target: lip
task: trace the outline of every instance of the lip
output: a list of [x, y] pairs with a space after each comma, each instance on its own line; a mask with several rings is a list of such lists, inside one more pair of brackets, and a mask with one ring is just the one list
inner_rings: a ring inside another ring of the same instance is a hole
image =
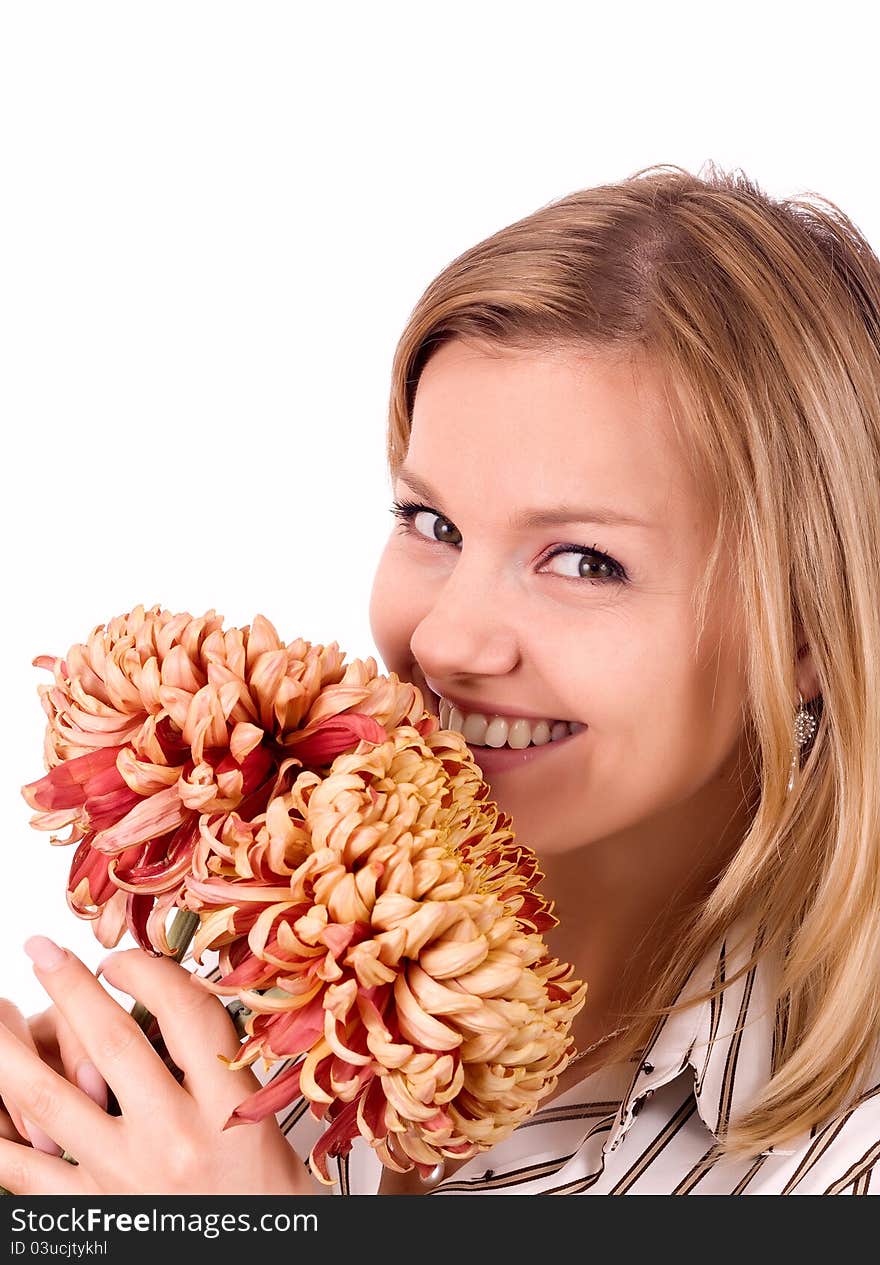
[[[440, 692], [426, 676], [425, 680], [428, 687], [437, 699], [437, 711], [439, 715], [439, 699], [445, 701], [462, 712], [473, 713], [478, 713], [491, 717], [497, 716], [533, 720], [551, 719], [547, 713], [534, 713], [525, 709], [513, 709], [497, 705], [486, 701], [474, 700], [469, 701], [444, 691]], [[552, 720], [560, 720], [565, 718], [553, 716]]]
[[[523, 749], [485, 747], [467, 744], [480, 771], [486, 776], [518, 769], [530, 764], [553, 749], [567, 746], [570, 741], [590, 728], [586, 725], [583, 730], [560, 739], [536, 746], [532, 744]], [[423, 677], [425, 685], [432, 696], [435, 704], [433, 713], [439, 721], [439, 700], [444, 700], [463, 711], [481, 711], [488, 715], [501, 715], [534, 719], [545, 719], [545, 717], [525, 712], [513, 712], [502, 710], [493, 710], [489, 712], [485, 705], [466, 704], [462, 699], [439, 693], [429, 678]]]
[[467, 743], [475, 762], [484, 774], [489, 775], [518, 769], [534, 762], [555, 749], [563, 748], [587, 731], [586, 728], [576, 734], [570, 734], [566, 737], [537, 746], [533, 745], [519, 750], [506, 747], [498, 748], [476, 746]]

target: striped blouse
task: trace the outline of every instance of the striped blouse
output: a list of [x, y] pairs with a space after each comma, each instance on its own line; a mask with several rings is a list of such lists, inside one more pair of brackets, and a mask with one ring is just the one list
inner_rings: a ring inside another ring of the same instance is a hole
[[[507, 1139], [470, 1159], [426, 1194], [857, 1194], [880, 1193], [880, 1175], [874, 1178], [874, 1167], [880, 1157], [880, 1059], [875, 1065], [867, 1088], [827, 1120], [789, 1142], [744, 1161], [715, 1156], [713, 1146], [731, 1118], [742, 1114], [769, 1078], [778, 1036], [773, 983], [780, 964], [766, 955], [718, 997], [659, 1020], [641, 1062], [620, 1063], [596, 1069], [521, 1124]], [[329, 1172], [337, 1178], [332, 1194], [376, 1194], [384, 1170], [373, 1149], [359, 1136], [348, 1155], [329, 1161]], [[736, 949], [739, 922], [690, 974], [679, 1000], [731, 975], [747, 960], [748, 941]], [[326, 1125], [310, 1115], [308, 1101], [302, 1098], [277, 1113], [278, 1124], [304, 1160]], [[266, 1069], [261, 1059], [251, 1069], [263, 1084], [295, 1062], [289, 1058]], [[217, 954], [205, 953], [199, 973], [217, 979]]]

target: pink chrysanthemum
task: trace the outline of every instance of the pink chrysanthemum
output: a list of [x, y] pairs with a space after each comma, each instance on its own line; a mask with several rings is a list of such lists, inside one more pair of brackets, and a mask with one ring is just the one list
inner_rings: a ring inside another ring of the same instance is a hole
[[302, 771], [289, 791], [274, 798], [263, 817], [244, 824], [233, 814], [203, 830], [205, 848], [186, 883], [185, 904], [201, 917], [193, 948], [197, 959], [207, 948], [219, 951], [221, 979], [198, 981], [218, 994], [235, 994], [252, 1010], [241, 1054], [230, 1067], [304, 1056], [239, 1106], [226, 1125], [259, 1120], [304, 1094], [314, 1115], [330, 1123], [309, 1159], [315, 1175], [328, 1184], [327, 1157], [347, 1153], [355, 1136], [362, 1134], [391, 1169], [427, 1171], [442, 1156], [465, 1158], [494, 1145], [533, 1112], [571, 1056], [569, 1027], [584, 1001], [587, 986], [572, 979], [572, 968], [549, 958], [541, 933], [556, 923], [550, 904], [536, 889], [541, 875], [533, 852], [515, 843], [508, 816], [500, 814], [460, 733], [401, 726], [379, 745], [361, 743], [357, 751], [337, 756], [325, 778]]
[[38, 687], [48, 720], [44, 746], [45, 776], [21, 789], [35, 813], [30, 823], [40, 831], [71, 827], [67, 837], [51, 836], [52, 844], [78, 843], [68, 878], [68, 904], [78, 916], [93, 919], [96, 937], [108, 949], [116, 946], [127, 928], [143, 949], [169, 954], [165, 918], [179, 900], [200, 839], [200, 823], [221, 823], [230, 812], [243, 821], [263, 812], [276, 792], [286, 789], [300, 768], [325, 769], [336, 755], [363, 740], [380, 743], [398, 723], [419, 723], [425, 715], [421, 692], [394, 676], [379, 677], [374, 659], [345, 665], [337, 644], [317, 647], [302, 639], [284, 645], [270, 622], [258, 614], [250, 627], [226, 629], [213, 610], [200, 618], [142, 606], [93, 629], [86, 643], [72, 646], [65, 657], [39, 656], [32, 663], [53, 672], [55, 684]]

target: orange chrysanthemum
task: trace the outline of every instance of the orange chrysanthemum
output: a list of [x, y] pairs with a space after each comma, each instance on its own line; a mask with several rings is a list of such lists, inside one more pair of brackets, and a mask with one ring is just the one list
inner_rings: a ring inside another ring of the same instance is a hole
[[263, 1119], [303, 1094], [328, 1128], [309, 1159], [317, 1176], [328, 1184], [327, 1157], [346, 1153], [360, 1133], [390, 1168], [427, 1170], [442, 1156], [466, 1158], [499, 1142], [535, 1110], [573, 1054], [568, 1030], [587, 993], [570, 966], [550, 958], [541, 933], [556, 924], [533, 852], [517, 843], [459, 732], [440, 730], [417, 687], [378, 673], [374, 659], [345, 663], [337, 645], [283, 644], [271, 623], [259, 614], [250, 626], [225, 630], [214, 610], [199, 618], [140, 606], [94, 630], [62, 658], [39, 656], [33, 664], [53, 671], [54, 684], [39, 687], [48, 722], [44, 750], [46, 776], [22, 788], [39, 830], [71, 829], [57, 844], [77, 843], [66, 894], [73, 912], [92, 921], [101, 944], [115, 948], [127, 927], [144, 950], [171, 955], [165, 917], [176, 906], [198, 918], [193, 952], [218, 951], [221, 979], [194, 978], [217, 994], [237, 996], [249, 1010], [246, 1039], [231, 1068], [288, 1059], [296, 1061], [235, 1109], [225, 1126]]
[[179, 903], [185, 877], [191, 868], [202, 822], [219, 823], [232, 811], [243, 821], [264, 811], [275, 793], [286, 788], [300, 768], [325, 769], [336, 755], [364, 740], [381, 743], [398, 723], [419, 723], [425, 715], [421, 692], [394, 676], [380, 677], [372, 658], [345, 666], [336, 642], [325, 648], [300, 639], [285, 645], [270, 622], [258, 614], [250, 626], [225, 630], [213, 609], [201, 618], [141, 606], [94, 629], [85, 644], [74, 644], [64, 658], [42, 655], [32, 662], [53, 672], [55, 684], [38, 687], [48, 721], [44, 745], [45, 776], [21, 789], [35, 813], [30, 823], [40, 831], [71, 827], [67, 837], [51, 836], [52, 844], [78, 843], [68, 881], [67, 902], [77, 915], [91, 919], [100, 944], [115, 948], [127, 928], [145, 950], [171, 954], [164, 927], [168, 911]]
[[193, 948], [197, 961], [207, 948], [219, 951], [221, 979], [198, 981], [217, 994], [235, 994], [252, 1010], [241, 1054], [230, 1067], [304, 1055], [238, 1107], [226, 1125], [258, 1120], [305, 1095], [315, 1116], [331, 1122], [309, 1158], [315, 1175], [328, 1184], [327, 1157], [346, 1153], [359, 1132], [375, 1148], [386, 1167], [427, 1171], [443, 1156], [466, 1158], [499, 1142], [536, 1109], [571, 1056], [569, 1027], [584, 1001], [587, 986], [572, 979], [572, 968], [549, 958], [540, 932], [556, 924], [550, 904], [536, 889], [540, 874], [534, 853], [514, 841], [509, 817], [499, 812], [460, 733], [401, 726], [382, 743], [336, 757], [326, 778], [302, 771], [289, 791], [274, 798], [261, 820], [243, 824], [234, 814], [203, 831], [203, 850], [186, 885], [185, 903], [201, 917]]

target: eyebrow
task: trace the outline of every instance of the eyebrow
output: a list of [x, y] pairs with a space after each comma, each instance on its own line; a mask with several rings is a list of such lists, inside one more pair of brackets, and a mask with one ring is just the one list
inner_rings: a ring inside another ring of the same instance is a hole
[[[658, 526], [641, 518], [604, 507], [574, 507], [563, 504], [553, 508], [533, 508], [509, 517], [509, 522], [512, 527], [526, 530], [575, 522], [588, 522], [603, 525], [617, 525], [641, 527], [650, 529]], [[442, 500], [426, 481], [401, 465], [396, 475], [418, 494], [439, 507]]]

